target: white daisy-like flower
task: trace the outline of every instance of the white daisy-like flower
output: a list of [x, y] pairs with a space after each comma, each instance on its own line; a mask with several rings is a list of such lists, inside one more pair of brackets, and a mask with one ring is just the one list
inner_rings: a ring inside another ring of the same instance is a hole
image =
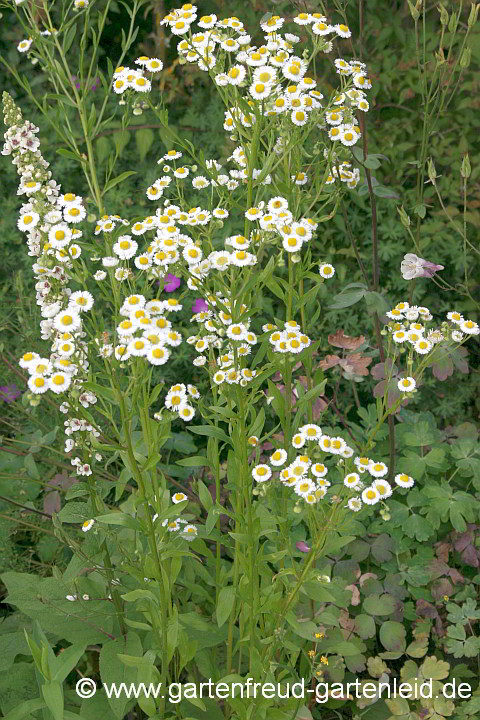
[[296, 483], [294, 487], [294, 493], [304, 498], [308, 495], [314, 493], [316, 489], [316, 484], [310, 479], [305, 477], [299, 479]]
[[150, 72], [155, 73], [160, 72], [163, 68], [163, 62], [158, 58], [150, 58], [149, 60], [144, 63], [144, 68]]
[[327, 467], [324, 464], [320, 463], [314, 463], [310, 468], [311, 473], [317, 478], [322, 478], [326, 476], [328, 471]]
[[303, 433], [299, 432], [292, 437], [292, 446], [296, 448], [302, 448], [305, 444], [306, 441], [306, 437]]
[[282, 449], [277, 449], [271, 455], [269, 460], [272, 466], [279, 466], [283, 465], [286, 461], [288, 455], [286, 450]]
[[181, 167], [174, 170], [174, 176], [177, 178], [181, 179], [186, 178], [189, 174], [189, 169], [185, 167]]
[[333, 32], [334, 31], [334, 27], [330, 25], [323, 21], [320, 21], [313, 23], [311, 29], [314, 34], [320, 36], [324, 36]]
[[344, 485], [349, 488], [355, 488], [359, 486], [361, 482], [360, 476], [356, 473], [350, 473], [345, 476], [344, 481]]
[[75, 332], [81, 328], [81, 320], [79, 311], [72, 307], [57, 314], [54, 319], [53, 324], [56, 330], [62, 331]]
[[272, 475], [272, 469], [267, 465], [263, 464], [259, 464], [252, 469], [252, 478], [258, 482], [265, 482], [269, 480]]
[[86, 216], [86, 210], [84, 206], [80, 204], [70, 204], [65, 206], [63, 212], [63, 216], [65, 221], [71, 223], [78, 223], [82, 221]]
[[357, 497], [349, 499], [347, 504], [348, 508], [354, 512], [357, 512], [361, 510], [362, 506], [362, 502], [360, 498]]
[[392, 332], [392, 337], [393, 341], [397, 344], [401, 344], [405, 342], [408, 338], [408, 336], [405, 330], [398, 330], [393, 333]]
[[381, 478], [388, 474], [388, 468], [386, 464], [382, 462], [372, 462], [369, 467], [368, 470], [371, 475], [376, 478]]
[[470, 320], [463, 320], [460, 324], [460, 330], [464, 333], [470, 335], [479, 335], [480, 331], [478, 324]]
[[71, 383], [71, 376], [64, 372], [55, 372], [50, 376], [49, 381], [49, 389], [58, 394], [66, 391]]
[[299, 428], [300, 432], [305, 436], [307, 441], [319, 440], [321, 436], [321, 429], [318, 425], [314, 424], [306, 424]]
[[299, 25], [307, 25], [312, 23], [312, 18], [311, 14], [303, 12], [293, 18], [293, 22], [294, 22]]
[[122, 361], [122, 362], [127, 360], [131, 357], [131, 353], [128, 350], [127, 346], [124, 344], [120, 344], [116, 346], [114, 351], [115, 357], [118, 361]]
[[22, 214], [17, 222], [17, 226], [19, 230], [23, 231], [27, 231], [31, 230], [36, 227], [40, 219], [39, 213], [32, 211]]
[[454, 340], [456, 342], [462, 342], [462, 341], [464, 337], [463, 333], [457, 330], [453, 330], [451, 334], [452, 340]]
[[362, 72], [363, 73], [358, 73], [353, 75], [353, 82], [356, 87], [363, 90], [368, 89], [372, 87], [371, 81], [367, 78], [366, 74]]
[[170, 351], [166, 348], [162, 346], [150, 346], [147, 351], [146, 357], [149, 362], [153, 365], [161, 365], [165, 364], [168, 360], [170, 356]]
[[28, 39], [22, 40], [17, 46], [18, 51], [23, 53], [28, 52], [32, 44], [33, 40], [34, 39], [30, 38]]
[[372, 486], [371, 487], [365, 488], [362, 493], [361, 498], [364, 504], [373, 505], [380, 501], [380, 496], [377, 490]]
[[69, 305], [74, 307], [76, 311], [85, 312], [90, 310], [94, 304], [94, 300], [93, 296], [90, 292], [86, 291], [74, 291], [69, 297]]
[[112, 250], [120, 259], [124, 260], [129, 259], [134, 256], [138, 248], [138, 244], [134, 239], [133, 241], [129, 235], [123, 235], [118, 238], [117, 242], [113, 245]]
[[462, 315], [456, 311], [452, 311], [448, 313], [447, 314], [447, 319], [451, 320], [454, 323], [459, 325], [460, 324], [464, 321], [464, 319]]
[[172, 495], [172, 501], [175, 505], [176, 504], [180, 503], [188, 499], [187, 495], [182, 492], [178, 492]]
[[35, 394], [42, 394], [46, 392], [49, 388], [48, 380], [41, 374], [32, 374], [29, 378], [27, 383], [29, 390]]
[[343, 145], [350, 146], [354, 145], [360, 137], [360, 133], [356, 131], [353, 126], [343, 126], [341, 129], [340, 140]]
[[412, 477], [406, 474], [402, 473], [396, 475], [394, 479], [396, 484], [400, 487], [409, 488], [413, 486], [415, 482]]
[[319, 273], [323, 278], [328, 279], [334, 276], [335, 272], [335, 269], [331, 264], [327, 263], [322, 263], [319, 267]]
[[69, 243], [72, 237], [72, 231], [66, 223], [59, 223], [52, 226], [48, 233], [48, 239], [53, 248], [62, 248]]
[[351, 32], [347, 25], [342, 24], [338, 24], [333, 26], [334, 31], [336, 32], [338, 36], [343, 38], [347, 38], [351, 37]]
[[382, 479], [377, 479], [372, 483], [372, 487], [376, 489], [380, 496], [382, 500], [384, 500], [391, 496], [393, 491], [389, 483]]
[[415, 389], [416, 385], [416, 380], [412, 377], [408, 376], [403, 378], [398, 381], [397, 386], [400, 392], [411, 392]]
[[93, 526], [95, 522], [95, 520], [93, 519], [88, 519], [90, 520], [86, 520], [82, 525], [82, 531], [84, 532], [88, 532]]
[[194, 540], [197, 536], [198, 534], [198, 530], [196, 526], [192, 524], [188, 524], [184, 526], [181, 535], [186, 540], [190, 541]]
[[416, 352], [420, 354], [426, 354], [432, 349], [433, 345], [431, 341], [427, 339], [422, 337], [414, 343], [413, 347]]
[[196, 176], [192, 181], [192, 186], [196, 189], [203, 189], [209, 186], [210, 185], [210, 181], [204, 176]]

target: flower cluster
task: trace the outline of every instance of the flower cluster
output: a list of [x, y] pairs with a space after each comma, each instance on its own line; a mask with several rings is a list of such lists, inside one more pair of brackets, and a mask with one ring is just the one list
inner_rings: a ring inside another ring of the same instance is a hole
[[196, 400], [200, 398], [200, 394], [196, 387], [190, 384], [186, 386], [183, 384], [178, 384], [171, 386], [165, 398], [164, 403], [167, 409], [177, 413], [179, 417], [185, 421], [191, 420], [195, 414], [195, 410], [189, 401], [192, 399]]
[[[383, 462], [360, 456], [353, 457], [354, 451], [343, 438], [327, 435], [317, 424], [308, 424], [301, 427], [292, 439], [292, 445], [297, 451], [307, 445], [312, 445], [312, 449], [308, 454], [304, 452], [287, 465], [289, 454], [287, 449], [280, 448], [273, 451], [268, 462], [255, 465], [252, 470], [252, 477], [258, 483], [263, 483], [273, 478], [277, 479], [285, 486], [292, 488], [293, 492], [308, 504], [313, 505], [326, 496], [330, 486], [335, 492], [331, 500], [337, 500], [341, 494], [345, 497], [345, 488], [356, 493], [348, 498], [347, 507], [354, 512], [361, 510], [363, 504], [373, 505], [390, 497], [393, 492], [391, 485], [384, 479], [388, 474], [388, 466]], [[329, 469], [325, 463], [328, 455], [338, 456], [337, 466], [340, 470], [341, 479], [337, 482], [327, 479]], [[397, 488], [411, 488], [415, 482], [409, 475], [398, 474], [394, 477]], [[374, 479], [370, 485], [361, 479], [362, 474], [368, 475]], [[249, 438], [248, 443], [255, 446], [259, 438]]]
[[[389, 335], [389, 346], [391, 354], [395, 357], [407, 351], [407, 366], [409, 374], [398, 381], [397, 385], [399, 392], [408, 393], [415, 390], [417, 382], [416, 378], [421, 375], [427, 363], [432, 361], [436, 348], [443, 348], [462, 344], [472, 335], [480, 334], [480, 328], [476, 322], [464, 318], [460, 313], [453, 311], [447, 313], [447, 320], [439, 327], [429, 327], [429, 323], [433, 320], [433, 316], [427, 307], [411, 305], [405, 301], [399, 303], [386, 314], [390, 321], [383, 332]], [[413, 362], [419, 356], [425, 356], [425, 362], [420, 362], [417, 371], [413, 374]]]
[[114, 72], [113, 77], [112, 89], [117, 94], [121, 94], [130, 89], [138, 92], [145, 93], [150, 91], [152, 86], [150, 78], [146, 76], [146, 73], [154, 74], [163, 70], [163, 62], [157, 58], [150, 58], [146, 56], [140, 56], [135, 62], [140, 68], [134, 69], [124, 66], [117, 67]]

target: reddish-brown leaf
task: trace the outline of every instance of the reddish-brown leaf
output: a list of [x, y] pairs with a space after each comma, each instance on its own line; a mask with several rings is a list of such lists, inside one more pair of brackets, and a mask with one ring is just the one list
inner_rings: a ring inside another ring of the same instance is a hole
[[344, 334], [343, 329], [339, 329], [336, 333], [328, 335], [328, 341], [330, 345], [341, 348], [349, 350], [355, 350], [359, 347], [365, 342], [365, 336], [352, 337]]

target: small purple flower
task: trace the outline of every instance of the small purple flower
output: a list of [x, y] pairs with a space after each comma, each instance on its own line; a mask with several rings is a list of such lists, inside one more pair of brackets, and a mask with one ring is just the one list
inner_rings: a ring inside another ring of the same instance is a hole
[[168, 273], [164, 279], [164, 290], [167, 292], [172, 292], [176, 290], [180, 286], [181, 282], [180, 278], [172, 274]]
[[419, 257], [411, 253], [405, 255], [401, 265], [401, 272], [404, 279], [409, 280], [419, 277], [423, 277], [432, 278], [438, 270], [444, 270], [444, 266], [435, 264]]
[[0, 399], [7, 403], [13, 402], [21, 396], [21, 392], [15, 384], [0, 387]]
[[192, 307], [192, 311], [194, 314], [202, 312], [206, 312], [208, 310], [208, 306], [207, 302], [203, 299], [199, 298], [193, 303]]
[[311, 548], [303, 541], [300, 541], [296, 543], [296, 549], [300, 551], [300, 552], [307, 553], [309, 552]]

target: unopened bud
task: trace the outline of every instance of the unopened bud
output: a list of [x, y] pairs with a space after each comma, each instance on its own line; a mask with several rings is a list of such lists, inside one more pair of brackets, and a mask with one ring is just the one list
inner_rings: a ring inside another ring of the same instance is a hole
[[476, 22], [478, 18], [478, 14], [480, 9], [480, 3], [472, 3], [470, 12], [468, 20], [468, 28], [471, 28]]
[[444, 6], [440, 5], [438, 9], [440, 14], [440, 21], [443, 27], [444, 26], [448, 25], [449, 18], [448, 13]]
[[471, 174], [471, 166], [468, 154], [467, 152], [464, 156], [462, 163], [460, 173], [461, 171], [461, 176], [464, 178], [469, 178]]
[[422, 4], [422, 0], [417, 0], [417, 1], [414, 6], [413, 3], [409, 0], [408, 0], [408, 4], [409, 6], [410, 12], [414, 21], [415, 21], [416, 23], [420, 16], [420, 9]]
[[465, 47], [462, 54], [460, 61], [460, 67], [463, 68], [468, 68], [470, 64], [471, 54], [471, 50], [469, 47]]
[[435, 166], [432, 159], [430, 158], [429, 157], [427, 167], [427, 171], [429, 179], [432, 183], [434, 186], [437, 176]]
[[397, 212], [399, 213], [401, 221], [403, 226], [407, 228], [409, 227], [411, 223], [410, 218], [406, 212], [403, 206], [399, 207], [397, 207]]
[[443, 65], [445, 62], [445, 57], [443, 48], [439, 48], [441, 49], [437, 52], [435, 52], [435, 56], [437, 61], [437, 65]]
[[454, 33], [457, 25], [457, 14], [453, 12], [450, 18], [449, 25], [448, 23], [448, 28], [449, 32]]

